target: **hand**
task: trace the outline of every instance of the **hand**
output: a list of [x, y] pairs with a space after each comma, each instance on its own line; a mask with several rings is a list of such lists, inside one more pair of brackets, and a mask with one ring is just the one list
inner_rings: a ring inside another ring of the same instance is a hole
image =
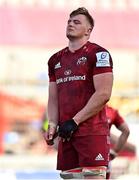
[[60, 126], [58, 132], [59, 136], [66, 140], [69, 140], [74, 132], [78, 129], [78, 126], [74, 120], [75, 119], [71, 119], [66, 121], [61, 125]]
[[58, 133], [57, 133], [55, 128], [51, 127], [50, 129], [50, 127], [47, 129], [49, 130], [44, 132], [43, 130], [43, 136], [48, 146], [49, 145], [53, 145], [54, 144], [54, 140], [58, 135]]
[[118, 154], [112, 149], [110, 149], [110, 160], [111, 160], [115, 159]]

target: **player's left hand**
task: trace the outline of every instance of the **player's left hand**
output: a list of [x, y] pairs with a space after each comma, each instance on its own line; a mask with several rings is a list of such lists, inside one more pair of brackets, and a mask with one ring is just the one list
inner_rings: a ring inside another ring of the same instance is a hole
[[68, 139], [69, 141], [72, 135], [78, 128], [78, 126], [74, 120], [75, 119], [70, 119], [66, 121], [61, 125], [59, 127], [58, 133], [60, 137], [67, 141]]
[[117, 154], [113, 149], [110, 149], [110, 160], [112, 160], [116, 158]]

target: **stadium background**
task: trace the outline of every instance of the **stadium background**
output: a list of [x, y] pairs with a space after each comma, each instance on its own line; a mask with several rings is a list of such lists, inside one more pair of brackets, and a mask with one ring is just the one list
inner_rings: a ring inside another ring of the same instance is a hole
[[[47, 146], [42, 137], [40, 131], [42, 123], [42, 119], [47, 103], [47, 89], [48, 85], [47, 66], [47, 62], [49, 58], [53, 53], [67, 45], [67, 40], [65, 37], [65, 30], [67, 18], [70, 11], [80, 6], [86, 7], [94, 17], [95, 21], [95, 26], [90, 40], [99, 44], [107, 48], [112, 54], [114, 65], [114, 86], [112, 96], [110, 103], [114, 107], [119, 109], [120, 113], [124, 116], [131, 130], [129, 141], [136, 149], [136, 153], [133, 155], [119, 157], [113, 161], [113, 178], [122, 179], [126, 176], [136, 178], [139, 173], [139, 147], [138, 143], [139, 115], [139, 37], [139, 26], [138, 22], [139, 16], [139, 0], [47, 0], [0, 0], [0, 123], [0, 176], [4, 179], [8, 178], [12, 179], [50, 179], [54, 178], [58, 179], [58, 173], [55, 169], [56, 157], [56, 150]], [[115, 135], [119, 133], [113, 128], [112, 130]]]

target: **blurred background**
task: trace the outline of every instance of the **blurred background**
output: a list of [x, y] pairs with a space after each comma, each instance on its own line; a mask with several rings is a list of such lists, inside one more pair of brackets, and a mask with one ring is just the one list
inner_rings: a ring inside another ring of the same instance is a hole
[[[0, 0], [0, 178], [6, 180], [36, 179], [60, 179], [56, 169], [56, 157], [57, 153], [54, 147], [48, 147], [44, 141], [41, 131], [44, 114], [47, 108], [48, 88], [47, 62], [50, 56], [55, 52], [66, 46], [68, 42], [65, 35], [66, 24], [70, 12], [75, 9], [82, 6], [86, 7], [95, 19], [95, 26], [91, 36], [90, 41], [97, 43], [109, 50], [112, 56], [114, 64], [114, 84], [112, 97], [109, 103], [114, 107], [118, 109], [128, 124], [131, 132], [128, 141], [129, 146], [123, 153], [112, 162], [112, 178], [117, 179], [124, 179], [133, 178], [137, 179], [139, 175], [139, 145], [138, 141], [139, 131], [139, 44], [139, 0]], [[120, 133], [112, 127], [112, 133], [117, 137]]]

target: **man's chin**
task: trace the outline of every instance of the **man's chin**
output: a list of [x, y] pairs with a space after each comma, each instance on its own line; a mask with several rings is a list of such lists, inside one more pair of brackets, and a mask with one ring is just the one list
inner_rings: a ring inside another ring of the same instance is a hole
[[68, 34], [66, 35], [69, 40], [73, 40], [77, 38], [76, 37], [72, 35]]

